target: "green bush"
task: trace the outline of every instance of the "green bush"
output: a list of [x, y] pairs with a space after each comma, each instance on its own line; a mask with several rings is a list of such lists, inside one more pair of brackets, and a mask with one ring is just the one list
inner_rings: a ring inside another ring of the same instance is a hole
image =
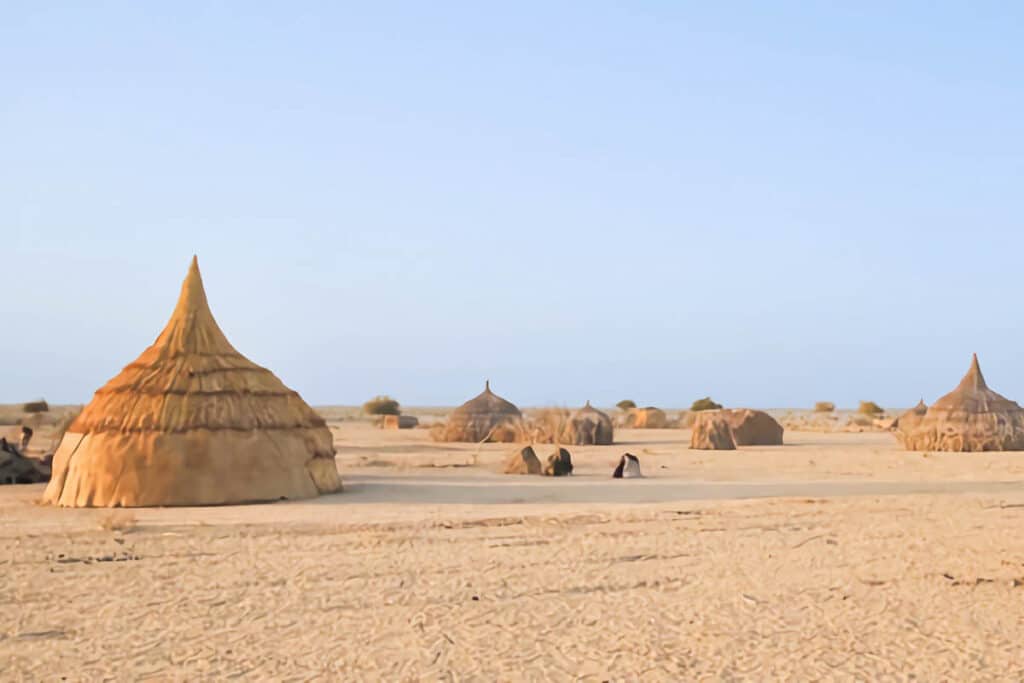
[[861, 401], [858, 408], [858, 413], [866, 415], [879, 415], [885, 412], [883, 408], [876, 403], [871, 401]]
[[40, 400], [27, 402], [22, 407], [23, 412], [28, 413], [40, 413], [49, 411], [48, 403], [45, 400], [41, 399]]
[[696, 412], [710, 410], [717, 410], [722, 408], [723, 406], [715, 402], [709, 396], [701, 399], [695, 400], [692, 404], [690, 409], [692, 412]]
[[627, 399], [620, 401], [615, 405], [622, 411], [627, 411], [636, 408], [636, 404], [634, 401]]
[[834, 412], [836, 406], [831, 402], [824, 401], [815, 403], [814, 408], [814, 412]]
[[379, 395], [363, 404], [363, 411], [369, 415], [400, 415], [400, 407], [399, 402], [385, 395]]

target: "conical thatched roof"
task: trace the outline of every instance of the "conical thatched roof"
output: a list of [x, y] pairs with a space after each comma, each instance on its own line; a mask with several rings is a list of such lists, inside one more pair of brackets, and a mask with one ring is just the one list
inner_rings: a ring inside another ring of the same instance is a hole
[[437, 440], [451, 442], [474, 442], [489, 441], [512, 442], [523, 440], [525, 435], [521, 412], [515, 405], [492, 392], [488, 380], [483, 392], [454, 410], [443, 429], [433, 434]]
[[1024, 450], [1024, 411], [1017, 403], [1002, 396], [988, 387], [975, 354], [969, 369], [957, 388], [937, 401], [929, 408], [918, 424], [908, 431], [901, 428], [902, 439], [907, 450], [980, 451]]
[[927, 413], [928, 408], [922, 397], [918, 404], [898, 417], [893, 423], [891, 429], [904, 433], [908, 433], [918, 426]]
[[306, 498], [340, 489], [330, 431], [322, 420], [295, 392], [287, 388], [274, 374], [243, 357], [229, 342], [214, 319], [208, 305], [197, 261], [193, 260], [172, 317], [156, 341], [98, 392], [68, 429], [54, 457], [52, 479], [43, 501], [64, 506], [150, 506], [205, 505]]
[[561, 439], [563, 443], [578, 445], [608, 445], [613, 443], [613, 422], [607, 414], [595, 408], [587, 401], [584, 407], [575, 412], [569, 419], [563, 432]]

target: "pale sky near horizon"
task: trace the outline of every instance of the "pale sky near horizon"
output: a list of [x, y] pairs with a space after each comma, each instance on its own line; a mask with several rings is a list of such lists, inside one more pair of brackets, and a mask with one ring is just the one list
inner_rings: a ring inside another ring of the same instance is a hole
[[0, 3], [0, 212], [5, 284], [0, 401], [82, 402], [153, 341], [169, 316], [192, 254], [198, 253], [212, 309], [233, 345], [317, 404], [357, 403], [384, 392], [409, 405], [454, 405], [478, 393], [487, 377], [499, 394], [522, 405], [636, 402], [680, 408], [707, 394], [728, 405], [805, 406], [824, 399], [848, 406], [867, 398], [892, 407], [933, 400], [957, 384], [975, 350], [993, 389], [1024, 402], [1020, 268], [1024, 237], [1024, 6], [1014, 3], [860, 3], [518, 2], [186, 3]]

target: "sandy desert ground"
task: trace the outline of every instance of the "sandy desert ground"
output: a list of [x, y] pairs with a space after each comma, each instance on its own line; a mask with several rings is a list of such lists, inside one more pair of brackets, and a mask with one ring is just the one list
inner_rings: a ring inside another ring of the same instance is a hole
[[[889, 433], [787, 433], [787, 447], [745, 447], [735, 452], [689, 452], [686, 430], [619, 430], [615, 446], [573, 448], [578, 473], [567, 480], [499, 475], [507, 445], [431, 444], [425, 430], [382, 431], [357, 421], [333, 424], [346, 492], [312, 501], [212, 508], [131, 510], [61, 510], [36, 506], [42, 485], [0, 488], [0, 659], [6, 680], [204, 680], [236, 677], [279, 680], [574, 680], [827, 679], [1020, 680], [1024, 666], [1024, 454], [924, 454], [903, 452]], [[621, 481], [608, 476], [624, 451], [639, 455], [646, 479]]]

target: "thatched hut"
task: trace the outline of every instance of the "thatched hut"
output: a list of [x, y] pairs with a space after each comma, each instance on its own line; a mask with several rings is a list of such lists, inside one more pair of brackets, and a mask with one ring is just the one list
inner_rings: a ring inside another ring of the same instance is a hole
[[916, 428], [927, 413], [928, 408], [922, 398], [916, 406], [897, 417], [893, 422], [891, 426], [892, 430], [904, 433], [908, 433], [912, 431]]
[[730, 425], [721, 411], [702, 411], [697, 414], [692, 428], [690, 448], [701, 450], [736, 450], [736, 445]]
[[731, 409], [721, 411], [733, 434], [736, 446], [755, 445], [782, 445], [784, 429], [777, 421], [766, 412], [749, 409]]
[[229, 342], [212, 317], [197, 262], [193, 259], [172, 317], [154, 343], [101, 389], [68, 428], [53, 459], [52, 478], [42, 500], [50, 504], [78, 507], [211, 505], [306, 498], [340, 490], [331, 432], [320, 417], [295, 392], [287, 388], [274, 374], [244, 357]]
[[661, 410], [655, 407], [650, 406], [642, 408], [637, 408], [630, 411], [627, 420], [627, 426], [633, 428], [641, 429], [645, 428], [650, 429], [655, 429], [666, 428], [668, 425], [668, 420], [666, 414]]
[[614, 429], [612, 420], [607, 414], [595, 408], [587, 401], [584, 407], [575, 412], [568, 420], [562, 433], [561, 442], [574, 445], [609, 445], [613, 443]]
[[514, 404], [498, 396], [491, 391], [488, 381], [483, 392], [453, 411], [445, 425], [432, 434], [436, 440], [448, 442], [513, 442], [525, 440], [526, 435], [521, 412]]
[[896, 433], [908, 450], [958, 451], [965, 452], [1024, 450], [1024, 410], [1016, 403], [989, 389], [982, 374], [976, 354], [974, 355], [970, 368], [956, 389], [939, 399], [929, 408], [918, 424], [908, 431], [901, 430]]

